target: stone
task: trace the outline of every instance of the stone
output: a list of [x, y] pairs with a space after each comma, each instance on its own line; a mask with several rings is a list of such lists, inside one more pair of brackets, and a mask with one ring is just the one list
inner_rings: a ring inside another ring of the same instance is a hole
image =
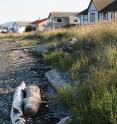
[[70, 117], [65, 117], [67, 118], [64, 118], [60, 121], [56, 124], [69, 124], [71, 121]]
[[27, 98], [23, 99], [24, 107], [24, 115], [27, 117], [31, 117], [35, 116], [38, 112], [41, 102], [42, 95], [41, 97], [41, 91], [39, 87], [37, 86], [28, 86], [26, 90], [26, 97]]
[[45, 76], [51, 84], [55, 89], [58, 89], [62, 87], [69, 86], [69, 84], [62, 78], [61, 73], [56, 69], [52, 69], [54, 70], [51, 70], [47, 72], [46, 72]]
[[42, 55], [43, 55], [43, 54], [48, 52], [48, 47], [44, 45], [41, 45], [37, 46], [36, 50], [37, 54]]
[[70, 41], [70, 43], [74, 44], [75, 43], [78, 41], [77, 38], [71, 38]]

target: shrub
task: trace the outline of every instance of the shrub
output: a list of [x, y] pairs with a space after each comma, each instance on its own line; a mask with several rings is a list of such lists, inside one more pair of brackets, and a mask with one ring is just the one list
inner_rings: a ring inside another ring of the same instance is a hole
[[29, 25], [27, 26], [25, 31], [28, 32], [35, 31], [36, 29], [36, 27], [31, 25]]

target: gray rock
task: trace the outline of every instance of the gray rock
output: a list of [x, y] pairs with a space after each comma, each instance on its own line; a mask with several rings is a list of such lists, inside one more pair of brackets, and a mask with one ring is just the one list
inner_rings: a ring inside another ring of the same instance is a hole
[[61, 75], [61, 73], [56, 69], [52, 69], [54, 70], [51, 70], [47, 72], [46, 73], [45, 75], [48, 80], [55, 89], [60, 89], [58, 88], [69, 86], [69, 85], [66, 81], [66, 79], [65, 81]]
[[71, 44], [75, 44], [78, 40], [77, 38], [71, 38], [70, 41]]
[[71, 121], [70, 117], [65, 117], [67, 118], [64, 118], [59, 122], [56, 124], [69, 124]]
[[36, 51], [39, 55], [43, 55], [43, 54], [48, 52], [48, 47], [44, 45], [39, 45], [38, 47], [37, 45]]

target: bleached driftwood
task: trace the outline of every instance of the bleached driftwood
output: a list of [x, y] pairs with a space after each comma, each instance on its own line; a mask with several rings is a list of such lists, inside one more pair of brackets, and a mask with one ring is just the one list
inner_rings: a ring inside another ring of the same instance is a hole
[[65, 117], [67, 118], [64, 118], [59, 122], [56, 124], [69, 124], [71, 121], [70, 117]]
[[25, 124], [26, 121], [23, 115], [23, 109], [22, 111], [23, 107], [22, 109], [23, 97], [23, 90], [25, 90], [26, 86], [27, 85], [23, 82], [22, 81], [21, 85], [20, 85], [16, 88], [15, 93], [13, 99], [12, 107], [11, 112], [11, 116], [10, 114], [11, 118], [12, 124]]
[[42, 99], [41, 95], [42, 96], [40, 88], [36, 86], [29, 86], [28, 88], [27, 86], [26, 93], [26, 97], [23, 101], [24, 105], [24, 114], [26, 117], [30, 117], [35, 116], [38, 112], [41, 102], [42, 104], [42, 100], [41, 97]]

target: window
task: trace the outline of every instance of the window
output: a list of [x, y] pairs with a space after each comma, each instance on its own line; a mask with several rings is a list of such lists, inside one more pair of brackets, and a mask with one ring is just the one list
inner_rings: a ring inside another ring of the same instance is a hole
[[75, 18], [74, 22], [78, 22], [77, 18], [76, 20]]
[[55, 27], [55, 29], [58, 29], [60, 27]]
[[55, 22], [57, 21], [56, 18], [53, 18], [52, 21]]
[[58, 22], [62, 22], [62, 18], [58, 18], [57, 21]]
[[88, 21], [88, 15], [83, 15], [83, 19], [84, 21]]
[[91, 13], [90, 16], [90, 22], [95, 22], [95, 13]]
[[98, 19], [101, 20], [102, 20], [102, 13], [99, 13], [98, 15]]
[[111, 14], [111, 18], [115, 18], [115, 13], [114, 10]]
[[106, 20], [108, 18], [107, 13], [103, 13], [103, 19]]

